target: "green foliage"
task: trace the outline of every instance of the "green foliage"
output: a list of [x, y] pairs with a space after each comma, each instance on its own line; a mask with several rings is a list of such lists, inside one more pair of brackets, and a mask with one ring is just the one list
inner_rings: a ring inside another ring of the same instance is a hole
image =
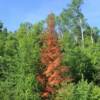
[[74, 84], [67, 84], [66, 82], [62, 84], [61, 89], [59, 89], [54, 99], [55, 100], [74, 100], [74, 91], [75, 87]]
[[81, 78], [83, 74], [84, 78], [89, 80], [89, 81], [93, 80], [94, 72], [95, 72], [94, 67], [91, 61], [91, 58], [84, 52], [85, 50], [78, 46], [75, 45], [78, 45], [74, 43], [72, 39], [70, 39], [70, 38], [66, 33], [63, 38], [62, 38], [60, 42], [61, 44], [63, 56], [64, 60], [63, 58], [63, 62], [65, 65], [69, 65], [71, 69], [72, 75], [74, 77], [75, 81], [77, 81], [81, 79]]
[[90, 95], [90, 100], [100, 100], [100, 87], [96, 86], [94, 86]]
[[81, 81], [76, 85], [75, 94], [73, 95], [75, 95], [74, 99], [77, 100], [88, 100], [89, 98], [89, 94], [91, 90], [90, 91], [91, 87], [91, 84], [88, 84], [87, 81], [81, 80], [83, 81]]
[[54, 99], [55, 100], [100, 100], [100, 87], [96, 86], [92, 83], [87, 83], [89, 82], [85, 81], [82, 79], [79, 83], [75, 85], [76, 84], [69, 83], [71, 84], [64, 83], [61, 88], [56, 95]]
[[[25, 29], [22, 28], [23, 29], [17, 32], [19, 33], [13, 34], [9, 33], [9, 35], [7, 37], [6, 41], [4, 41], [5, 45], [1, 45], [4, 46], [3, 52], [4, 52], [0, 61], [2, 61], [2, 66], [0, 66], [1, 69], [3, 65], [3, 70], [2, 68], [1, 73], [3, 73], [1, 78], [3, 78], [4, 79], [0, 80], [0, 99], [3, 100], [12, 100], [10, 99], [19, 100], [40, 100], [39, 95], [39, 87], [37, 82], [35, 78], [36, 74], [37, 74], [36, 71], [38, 70], [39, 64], [39, 57], [40, 49], [39, 40], [39, 36], [32, 32], [31, 31], [26, 34], [24, 33], [27, 33], [26, 30], [25, 31], [21, 31]], [[16, 35], [17, 34], [19, 35]], [[5, 68], [7, 69], [4, 69]]]
[[[68, 7], [67, 9], [63, 9], [63, 10], [59, 16], [55, 16], [56, 18], [56, 23], [57, 27], [56, 27], [59, 34], [59, 42], [61, 49], [63, 57], [63, 62], [62, 60], [63, 65], [67, 66], [67, 64], [70, 68], [70, 73], [75, 83], [69, 83], [71, 84], [63, 83], [60, 88], [57, 92], [55, 97], [54, 95], [49, 99], [53, 100], [52, 97], [56, 100], [100, 100], [100, 33], [99, 35], [100, 31], [99, 29], [95, 27], [91, 27], [86, 21], [84, 16], [80, 9], [82, 4], [83, 4], [83, 0], [72, 0], [72, 2]], [[44, 29], [44, 22], [46, 21], [42, 21], [33, 25], [30, 23], [22, 23], [17, 31], [12, 33], [13, 32], [8, 32], [1, 21], [0, 22], [0, 100], [41, 100], [40, 96], [39, 96], [41, 88], [39, 83], [36, 80], [36, 75], [42, 70], [40, 69], [44, 66], [41, 66], [40, 57], [40, 53], [42, 44], [41, 40], [41, 36]]]

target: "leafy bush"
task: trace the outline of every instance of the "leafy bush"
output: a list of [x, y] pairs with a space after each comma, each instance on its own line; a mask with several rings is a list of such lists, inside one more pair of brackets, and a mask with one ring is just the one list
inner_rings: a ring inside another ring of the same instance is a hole
[[58, 92], [55, 97], [54, 100], [74, 100], [74, 91], [75, 87], [74, 84], [67, 84], [66, 82], [62, 84], [60, 90], [59, 88]]
[[74, 100], [88, 100], [90, 91], [91, 91], [91, 84], [88, 84], [87, 81], [81, 80], [76, 86], [74, 96]]
[[100, 87], [97, 86], [92, 83], [87, 83], [89, 82], [85, 81], [82, 79], [79, 83], [75, 85], [76, 84], [69, 83], [71, 84], [64, 83], [61, 88], [61, 90], [60, 88], [55, 98], [53, 99], [56, 100], [100, 100]]
[[[3, 72], [6, 77], [6, 79], [4, 80], [0, 80], [0, 99], [3, 100], [36, 100], [40, 100], [39, 93], [39, 89], [40, 89], [38, 84], [35, 78], [38, 68], [39, 64], [39, 53], [40, 51], [39, 42], [36, 42], [39, 40], [39, 36], [35, 34], [30, 32], [29, 34], [23, 34], [19, 32], [19, 34], [22, 34], [22, 37], [16, 37], [16, 42], [12, 37], [8, 37], [8, 41], [7, 39], [4, 50], [5, 54], [4, 58], [5, 57], [6, 58], [5, 65], [6, 65], [8, 69]], [[17, 41], [17, 45], [15, 48], [16, 43]]]
[[[70, 42], [68, 43], [68, 38], [70, 38], [69, 36], [65, 35], [64, 36], [61, 40], [60, 42], [61, 44], [63, 55], [64, 56], [63, 60], [63, 64], [67, 66], [68, 64], [71, 69], [72, 73], [72, 75], [76, 81], [76, 82], [80, 80], [82, 77], [83, 74], [84, 78], [88, 80], [88, 81], [92, 81], [93, 80], [94, 70], [93, 63], [92, 65], [91, 58], [85, 53], [84, 53], [82, 48], [80, 47], [76, 47], [72, 41], [73, 40], [69, 40]], [[69, 44], [71, 43], [73, 44]]]
[[90, 100], [100, 100], [100, 87], [96, 86], [94, 86], [90, 94]]

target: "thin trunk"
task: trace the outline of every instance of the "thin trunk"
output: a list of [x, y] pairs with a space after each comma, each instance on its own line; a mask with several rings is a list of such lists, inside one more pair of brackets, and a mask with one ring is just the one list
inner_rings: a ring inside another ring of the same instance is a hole
[[80, 25], [81, 31], [81, 33], [82, 43], [83, 49], [84, 47], [84, 32], [82, 27]]
[[83, 49], [84, 47], [84, 32], [81, 24], [82, 24], [81, 18], [80, 20], [80, 26], [81, 32], [82, 44]]
[[93, 36], [93, 34], [92, 36], [93, 32], [91, 28], [91, 37], [92, 45], [94, 43]]

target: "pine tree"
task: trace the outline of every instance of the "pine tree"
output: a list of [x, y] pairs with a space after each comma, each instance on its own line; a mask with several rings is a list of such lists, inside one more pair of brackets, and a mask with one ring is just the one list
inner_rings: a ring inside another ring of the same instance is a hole
[[[45, 100], [46, 97], [47, 99], [50, 94], [54, 94], [56, 91], [55, 87], [65, 80], [69, 81], [71, 79], [69, 78], [65, 78], [63, 75], [64, 72], [68, 72], [69, 70], [70, 69], [66, 67], [61, 65], [61, 61], [62, 57], [61, 51], [58, 43], [57, 37], [55, 37], [55, 35], [51, 29], [49, 32], [48, 30], [48, 33], [44, 33], [47, 35], [44, 35], [43, 40], [43, 47], [41, 51], [41, 62], [44, 66], [44, 67], [41, 73], [39, 73], [38, 77], [37, 75], [37, 80], [42, 84], [43, 88], [41, 95], [41, 98], [42, 96]], [[50, 20], [49, 27], [50, 30], [52, 26], [53, 25], [54, 25], [53, 21], [51, 22], [50, 22], [52, 19], [48, 19]], [[53, 16], [49, 17], [51, 18]]]

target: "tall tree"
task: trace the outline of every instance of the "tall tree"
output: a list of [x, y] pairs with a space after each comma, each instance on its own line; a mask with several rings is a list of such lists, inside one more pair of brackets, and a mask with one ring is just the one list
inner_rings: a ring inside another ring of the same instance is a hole
[[68, 9], [64, 9], [61, 14], [61, 15], [57, 17], [58, 23], [56, 24], [60, 27], [59, 30], [62, 31], [63, 34], [66, 30], [67, 31], [71, 34], [73, 34], [73, 39], [74, 37], [75, 41], [80, 43], [81, 40], [82, 42], [81, 41], [83, 48], [84, 46], [84, 33], [86, 22], [86, 21], [83, 14], [82, 15], [81, 8], [82, 3], [83, 5], [83, 0], [72, 0], [72, 2], [69, 6]]

